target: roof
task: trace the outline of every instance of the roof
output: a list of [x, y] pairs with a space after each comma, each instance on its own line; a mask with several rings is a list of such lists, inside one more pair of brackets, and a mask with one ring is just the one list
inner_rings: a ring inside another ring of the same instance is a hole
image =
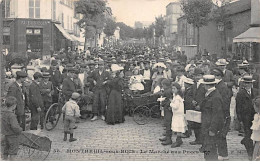
[[225, 9], [226, 8], [227, 13], [231, 15], [242, 12], [249, 10], [251, 10], [251, 0], [240, 0], [232, 2], [227, 5], [226, 5]]

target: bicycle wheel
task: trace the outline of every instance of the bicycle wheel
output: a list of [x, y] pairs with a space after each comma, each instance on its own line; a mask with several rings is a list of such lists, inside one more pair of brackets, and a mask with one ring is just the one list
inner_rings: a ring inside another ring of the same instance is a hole
[[45, 129], [49, 131], [55, 128], [60, 118], [62, 112], [61, 111], [60, 107], [58, 103], [55, 103], [51, 105], [47, 112], [45, 116], [44, 125]]
[[136, 108], [135, 109], [133, 113], [133, 118], [135, 122], [139, 125], [145, 125], [148, 121], [149, 116], [150, 118], [150, 109], [146, 106], [139, 106]]

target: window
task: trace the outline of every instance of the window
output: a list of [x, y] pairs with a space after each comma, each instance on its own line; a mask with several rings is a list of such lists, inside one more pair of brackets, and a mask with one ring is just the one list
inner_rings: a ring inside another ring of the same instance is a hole
[[4, 8], [3, 13], [4, 15], [3, 16], [7, 18], [10, 17], [10, 0], [5, 0], [5, 4], [3, 4], [3, 10]]
[[67, 16], [67, 28], [68, 30], [70, 26], [69, 25], [69, 16]]
[[56, 0], [53, 0], [53, 20], [56, 20]]
[[61, 19], [62, 26], [64, 29], [64, 14], [62, 12]]
[[29, 0], [29, 18], [40, 18], [40, 0]]

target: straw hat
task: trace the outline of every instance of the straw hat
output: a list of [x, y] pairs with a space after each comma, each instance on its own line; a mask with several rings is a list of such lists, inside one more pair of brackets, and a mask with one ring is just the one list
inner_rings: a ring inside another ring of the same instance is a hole
[[220, 81], [216, 79], [214, 75], [204, 75], [202, 80], [201, 78], [199, 81], [199, 82], [203, 84], [215, 84], [219, 82]]
[[124, 68], [120, 66], [117, 64], [113, 64], [111, 65], [111, 69], [114, 73], [116, 71], [120, 71], [124, 69]]
[[215, 64], [219, 66], [224, 66], [228, 64], [229, 63], [225, 60], [227, 59], [218, 59], [218, 60]]

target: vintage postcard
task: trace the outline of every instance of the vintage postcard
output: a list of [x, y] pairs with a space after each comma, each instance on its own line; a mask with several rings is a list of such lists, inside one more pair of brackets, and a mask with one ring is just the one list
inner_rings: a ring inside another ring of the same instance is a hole
[[260, 0], [0, 0], [0, 30], [1, 70], [1, 161], [8, 161], [260, 161], [260, 112], [259, 108], [260, 36]]

